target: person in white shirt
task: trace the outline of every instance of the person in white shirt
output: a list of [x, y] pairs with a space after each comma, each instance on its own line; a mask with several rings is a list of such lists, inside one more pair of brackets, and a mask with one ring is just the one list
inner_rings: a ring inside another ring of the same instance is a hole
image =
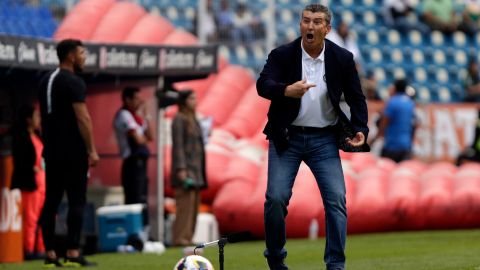
[[343, 48], [346, 49], [352, 53], [358, 69], [359, 69], [363, 60], [358, 46], [355, 37], [351, 35], [349, 27], [347, 23], [343, 21], [339, 21], [337, 25], [336, 29], [332, 29], [329, 34], [327, 34], [326, 38]]
[[[127, 87], [123, 90], [122, 97], [123, 105], [117, 112], [114, 119], [114, 127], [121, 156], [123, 160], [121, 175], [121, 179], [125, 197], [125, 204], [132, 204], [141, 203], [145, 205], [143, 213], [143, 223], [147, 229], [149, 224], [147, 203], [148, 187], [147, 166], [148, 158], [150, 153], [147, 145], [152, 139], [150, 127], [147, 121], [149, 117], [146, 113], [146, 108], [143, 101], [140, 97], [140, 90], [136, 87]], [[138, 112], [143, 109], [142, 115]]]
[[235, 13], [233, 17], [233, 21], [232, 38], [234, 43], [237, 44], [242, 41], [246, 42], [250, 42], [254, 40], [254, 30], [253, 32], [254, 27], [258, 27], [259, 23], [244, 3], [240, 3], [237, 7]]

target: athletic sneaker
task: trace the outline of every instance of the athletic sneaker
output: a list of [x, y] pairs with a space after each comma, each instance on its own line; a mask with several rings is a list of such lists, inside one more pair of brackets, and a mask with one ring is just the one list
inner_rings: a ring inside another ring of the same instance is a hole
[[44, 268], [48, 268], [63, 267], [63, 266], [58, 259], [59, 258], [54, 259], [48, 258], [49, 257], [45, 258], [44, 264], [43, 266]]
[[87, 261], [84, 256], [80, 256], [78, 257], [66, 257], [63, 265], [69, 267], [92, 267], [97, 265], [96, 263]]

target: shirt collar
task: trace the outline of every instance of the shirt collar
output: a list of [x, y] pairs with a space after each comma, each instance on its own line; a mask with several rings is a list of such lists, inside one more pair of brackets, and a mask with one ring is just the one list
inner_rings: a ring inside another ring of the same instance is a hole
[[323, 48], [320, 54], [317, 58], [312, 58], [305, 50], [303, 46], [303, 39], [301, 42], [302, 56], [302, 60], [320, 60], [322, 63], [324, 60], [325, 44], [325, 40], [323, 43]]

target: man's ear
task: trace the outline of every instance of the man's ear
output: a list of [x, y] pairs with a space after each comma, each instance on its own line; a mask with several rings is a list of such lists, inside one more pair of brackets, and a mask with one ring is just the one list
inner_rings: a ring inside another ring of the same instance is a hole
[[67, 58], [70, 63], [74, 63], [75, 61], [75, 56], [76, 58], [75, 53], [76, 52], [72, 51], [70, 53], [69, 51]]

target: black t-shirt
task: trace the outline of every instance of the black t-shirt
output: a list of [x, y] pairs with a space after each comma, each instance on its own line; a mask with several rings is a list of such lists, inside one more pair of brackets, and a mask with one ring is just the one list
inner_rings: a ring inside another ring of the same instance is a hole
[[43, 155], [46, 159], [55, 160], [85, 160], [87, 157], [87, 152], [85, 144], [81, 136], [72, 103], [85, 102], [86, 92], [86, 87], [85, 83], [81, 78], [67, 70], [61, 69], [57, 69], [45, 75], [41, 80], [39, 96], [42, 120], [42, 128], [44, 147]]

